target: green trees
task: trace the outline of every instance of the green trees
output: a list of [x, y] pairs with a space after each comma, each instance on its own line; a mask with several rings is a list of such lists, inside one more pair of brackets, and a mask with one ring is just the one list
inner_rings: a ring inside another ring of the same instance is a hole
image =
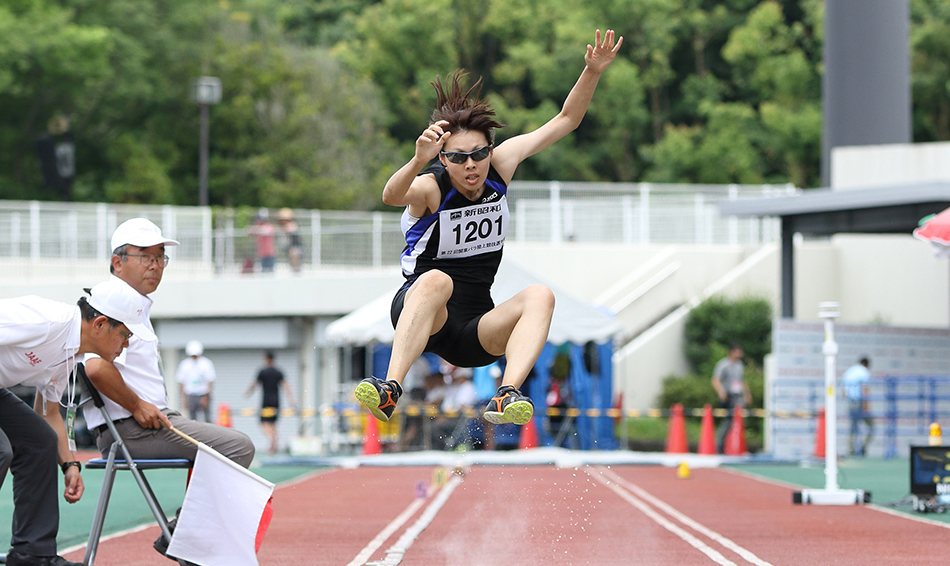
[[[822, 0], [615, 0], [580, 3], [563, 0], [223, 0], [216, 2], [153, 0], [7, 0], [0, 11], [0, 197], [192, 204], [197, 202], [198, 109], [189, 99], [189, 84], [198, 75], [220, 76], [225, 98], [211, 111], [210, 188], [212, 204], [356, 208], [378, 208], [381, 183], [410, 155], [413, 142], [427, 120], [434, 98], [430, 80], [463, 67], [484, 80], [484, 88], [505, 124], [498, 141], [534, 128], [555, 115], [583, 66], [583, 53], [596, 28], [612, 27], [625, 38], [621, 53], [602, 80], [585, 121], [575, 133], [521, 165], [519, 179], [725, 183], [790, 182], [806, 188], [818, 184], [821, 123]], [[950, 8], [941, 0], [911, 0], [911, 36], [915, 138], [922, 141], [950, 139]], [[76, 145], [77, 176], [69, 195], [44, 188], [35, 147], [37, 137], [68, 122]]]
[[[273, 18], [278, 2], [254, 1], [228, 3], [114, 0], [107, 2], [22, 0], [0, 7], [0, 143], [0, 198], [68, 198], [117, 202], [197, 204], [198, 107], [189, 100], [190, 81], [203, 74], [221, 77], [225, 97], [211, 112], [210, 189], [212, 204], [349, 208], [374, 207], [385, 170], [397, 162], [396, 147], [383, 130], [386, 113], [376, 86], [343, 69], [327, 48], [287, 43]], [[68, 120], [76, 145], [77, 175], [70, 196], [44, 191], [33, 139], [47, 131], [47, 123], [60, 116]]]

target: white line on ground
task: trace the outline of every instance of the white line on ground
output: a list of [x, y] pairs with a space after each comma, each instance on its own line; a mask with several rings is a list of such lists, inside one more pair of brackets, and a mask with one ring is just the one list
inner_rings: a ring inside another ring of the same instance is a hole
[[[158, 523], [152, 518], [145, 523], [137, 526], [100, 537], [99, 543], [131, 534], [153, 527], [159, 527]], [[278, 484], [274, 490], [289, 487], [310, 479], [314, 477], [336, 471], [336, 469], [317, 470]], [[87, 546], [88, 540], [87, 541], [61, 550], [59, 551], [62, 556], [78, 550], [83, 549]]]
[[[153, 522], [120, 531], [104, 536], [100, 537], [100, 543], [144, 530], [154, 526], [154, 527], [158, 527], [158, 523]], [[87, 541], [58, 551], [62, 556], [78, 550], [83, 549], [87, 546]]]
[[425, 499], [415, 499], [408, 507], [368, 543], [347, 566], [363, 566], [372, 555], [390, 536], [410, 519], [418, 510], [425, 503]]
[[[880, 512], [902, 518], [922, 523], [947, 529], [950, 529], [950, 524], [935, 520], [910, 514], [902, 511], [874, 504], [866, 504], [864, 507]], [[769, 478], [752, 473], [737, 469], [724, 467], [720, 470], [730, 473], [738, 475], [758, 481], [763, 483], [786, 487], [796, 490], [806, 489], [808, 487], [788, 482]]]
[[406, 530], [393, 546], [386, 550], [386, 559], [369, 563], [365, 566], [396, 566], [401, 562], [405, 554], [418, 536], [432, 521], [448, 499], [451, 494], [462, 481], [461, 476], [453, 475], [432, 502], [413, 525]]
[[596, 481], [601, 483], [638, 509], [661, 526], [676, 535], [684, 541], [703, 553], [713, 561], [723, 566], [738, 566], [733, 562], [727, 559], [723, 555], [680, 527], [668, 520], [645, 503], [604, 476], [585, 467], [586, 472]]
[[737, 554], [747, 561], [758, 566], [773, 566], [768, 562], [764, 561], [748, 550], [725, 537], [692, 519], [633, 483], [626, 480], [611, 470], [599, 466], [597, 470], [606, 475], [615, 481], [636, 494], [681, 523], [704, 535]]

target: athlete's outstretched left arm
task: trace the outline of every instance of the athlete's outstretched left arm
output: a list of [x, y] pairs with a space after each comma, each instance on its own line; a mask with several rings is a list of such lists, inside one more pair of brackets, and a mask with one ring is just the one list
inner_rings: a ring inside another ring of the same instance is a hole
[[599, 29], [595, 32], [595, 42], [593, 46], [589, 44], [585, 56], [586, 66], [567, 98], [560, 113], [535, 131], [517, 136], [502, 143], [493, 151], [492, 164], [506, 181], [510, 181], [521, 161], [549, 146], [577, 128], [586, 113], [601, 75], [614, 59], [623, 41], [622, 37], [616, 40], [614, 30], [607, 30], [603, 37]]

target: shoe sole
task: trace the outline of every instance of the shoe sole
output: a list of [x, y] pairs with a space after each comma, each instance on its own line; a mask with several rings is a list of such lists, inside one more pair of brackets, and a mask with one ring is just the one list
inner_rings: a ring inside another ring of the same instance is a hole
[[534, 409], [532, 404], [527, 401], [515, 401], [506, 406], [503, 413], [495, 411], [486, 411], [482, 416], [489, 422], [495, 424], [510, 424], [523, 425], [529, 422], [533, 416]]
[[375, 386], [369, 383], [361, 383], [357, 386], [354, 395], [379, 421], [387, 422], [391, 419], [379, 409], [381, 398], [379, 393]]

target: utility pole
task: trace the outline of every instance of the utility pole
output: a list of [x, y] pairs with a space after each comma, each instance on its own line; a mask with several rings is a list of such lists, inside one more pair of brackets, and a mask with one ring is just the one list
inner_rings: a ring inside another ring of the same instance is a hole
[[208, 157], [209, 135], [209, 107], [220, 102], [221, 98], [221, 82], [218, 77], [205, 77], [197, 78], [193, 84], [193, 99], [200, 107], [200, 137], [199, 160], [199, 206], [208, 206], [209, 202], [208, 193]]

